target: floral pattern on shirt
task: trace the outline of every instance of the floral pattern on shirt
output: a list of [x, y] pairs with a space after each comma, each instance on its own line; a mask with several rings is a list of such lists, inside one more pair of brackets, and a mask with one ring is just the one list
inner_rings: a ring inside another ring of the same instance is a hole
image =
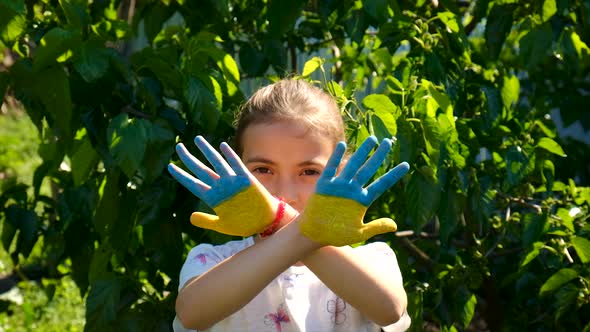
[[280, 304], [276, 312], [272, 313], [269, 313], [264, 316], [264, 321], [265, 325], [274, 326], [276, 332], [282, 332], [282, 328], [283, 324], [287, 324], [291, 321], [289, 316], [285, 308], [284, 304]]
[[345, 312], [347, 305], [345, 301], [341, 297], [337, 297], [332, 300], [328, 300], [326, 307], [327, 312], [332, 316], [330, 318], [334, 326], [343, 324], [346, 320], [347, 317]]

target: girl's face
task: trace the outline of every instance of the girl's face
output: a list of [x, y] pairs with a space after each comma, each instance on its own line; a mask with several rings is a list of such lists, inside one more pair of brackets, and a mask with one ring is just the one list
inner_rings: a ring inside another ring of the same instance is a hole
[[316, 182], [330, 157], [335, 145], [327, 137], [315, 134], [306, 133], [305, 127], [294, 121], [276, 121], [271, 123], [253, 124], [247, 127], [242, 134], [242, 144], [243, 150], [242, 159], [248, 169], [266, 188], [272, 194], [278, 197], [282, 197], [287, 203], [300, 212], [304, 209], [307, 200], [314, 191]]

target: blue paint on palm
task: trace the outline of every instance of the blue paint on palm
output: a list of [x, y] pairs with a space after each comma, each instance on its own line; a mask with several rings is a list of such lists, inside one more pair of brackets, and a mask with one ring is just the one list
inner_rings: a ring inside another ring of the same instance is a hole
[[195, 143], [199, 148], [214, 168], [215, 172], [205, 165], [199, 160], [189, 153], [183, 144], [178, 144], [176, 148], [177, 154], [186, 166], [196, 177], [192, 175], [172, 164], [168, 164], [168, 172], [182, 185], [212, 208], [216, 207], [220, 204], [230, 199], [250, 186], [249, 172], [232, 149], [226, 143], [222, 143], [221, 150], [227, 159], [227, 163], [220, 154], [201, 136], [195, 137]]
[[341, 142], [337, 145], [316, 185], [316, 192], [321, 194], [351, 199], [367, 207], [372, 204], [375, 200], [403, 177], [409, 170], [409, 163], [403, 162], [373, 182], [365, 188], [363, 187], [377, 171], [387, 156], [392, 146], [392, 142], [389, 138], [383, 140], [373, 155], [367, 160], [370, 153], [377, 144], [377, 140], [375, 136], [370, 136], [351, 157], [341, 173], [337, 175], [337, 171], [340, 164], [346, 148], [346, 143]]

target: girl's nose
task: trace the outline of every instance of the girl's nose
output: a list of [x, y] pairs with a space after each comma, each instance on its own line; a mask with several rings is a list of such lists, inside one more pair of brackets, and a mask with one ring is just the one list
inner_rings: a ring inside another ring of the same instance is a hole
[[295, 208], [297, 208], [297, 185], [288, 179], [281, 179], [277, 185], [275, 189], [276, 189], [275, 195], [282, 198], [285, 202]]

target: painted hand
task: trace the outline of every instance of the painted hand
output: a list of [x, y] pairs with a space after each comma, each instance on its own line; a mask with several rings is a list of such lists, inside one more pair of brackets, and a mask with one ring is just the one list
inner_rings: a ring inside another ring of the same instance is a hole
[[192, 224], [198, 227], [214, 230], [221, 233], [240, 236], [249, 236], [261, 232], [273, 221], [279, 201], [268, 192], [249, 171], [227, 143], [222, 143], [220, 149], [227, 161], [201, 136], [195, 137], [195, 143], [214, 168], [215, 172], [190, 154], [182, 143], [177, 144], [176, 150], [179, 157], [196, 178], [173, 164], [169, 164], [168, 169], [170, 173], [176, 180], [213, 209], [218, 215], [213, 215], [195, 211], [191, 216], [190, 220]]
[[377, 144], [377, 139], [371, 135], [352, 156], [340, 174], [336, 174], [347, 145], [341, 141], [336, 147], [316, 185], [316, 191], [309, 199], [301, 217], [300, 228], [302, 233], [311, 239], [325, 245], [341, 246], [361, 242], [377, 234], [395, 231], [397, 227], [396, 223], [388, 218], [382, 218], [363, 224], [363, 219], [367, 209], [377, 198], [397, 182], [409, 169], [408, 163], [403, 162], [364, 188], [363, 187], [375, 173], [385, 159], [392, 146], [392, 140], [384, 139], [373, 155], [366, 161], [369, 154]]

